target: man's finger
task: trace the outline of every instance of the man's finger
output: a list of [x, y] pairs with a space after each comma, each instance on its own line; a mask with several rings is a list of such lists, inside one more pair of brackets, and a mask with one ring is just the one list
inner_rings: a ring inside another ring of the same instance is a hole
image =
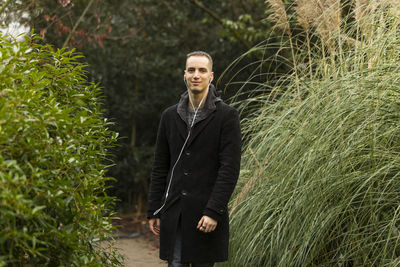
[[158, 234], [154, 228], [154, 227], [155, 226], [151, 225], [150, 229], [154, 235], [158, 235]]
[[[159, 234], [159, 220], [150, 220], [149, 222], [150, 230], [151, 230], [153, 234], [158, 236]], [[155, 228], [155, 224], [157, 225]]]
[[215, 230], [216, 226], [216, 224], [211, 222], [212, 223], [209, 223], [207, 228], [207, 232], [211, 232]]
[[150, 229], [153, 234], [156, 234], [154, 229], [153, 224], [151, 221], [149, 221], [149, 225]]
[[202, 224], [206, 227], [204, 228], [203, 228], [205, 233], [208, 233], [210, 230], [211, 225], [206, 222], [205, 222]]
[[202, 227], [204, 222], [204, 217], [202, 217], [198, 223], [197, 228], [197, 229], [204, 230]]

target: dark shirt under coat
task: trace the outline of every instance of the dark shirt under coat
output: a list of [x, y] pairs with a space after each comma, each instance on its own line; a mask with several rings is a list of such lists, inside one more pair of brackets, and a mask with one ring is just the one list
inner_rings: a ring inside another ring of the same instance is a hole
[[[229, 222], [227, 206], [239, 174], [241, 150], [241, 136], [238, 112], [233, 108], [224, 103], [216, 94], [215, 88], [211, 85], [205, 103], [201, 118], [194, 124], [191, 134], [180, 159], [175, 168], [168, 198], [164, 207], [158, 215], [152, 215], [163, 204], [166, 190], [170, 179], [172, 166], [176, 160], [188, 134], [187, 112], [188, 96], [187, 92], [183, 95], [179, 103], [166, 109], [162, 114], [157, 136], [157, 140], [149, 193], [148, 212], [148, 218], [157, 217], [161, 218], [160, 249], [160, 258], [164, 260], [171, 260], [173, 252], [176, 230], [179, 218], [181, 222], [182, 248], [181, 254], [183, 262], [211, 262], [226, 261], [228, 257], [229, 231]], [[197, 223], [204, 214], [218, 221], [216, 229], [209, 233], [204, 233], [196, 229]]]

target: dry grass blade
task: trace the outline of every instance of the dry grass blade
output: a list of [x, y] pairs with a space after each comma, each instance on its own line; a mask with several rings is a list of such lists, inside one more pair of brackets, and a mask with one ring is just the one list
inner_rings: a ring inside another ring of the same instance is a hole
[[320, 16], [316, 16], [313, 21], [313, 25], [316, 29], [316, 32], [320, 35], [322, 40], [327, 44], [331, 52], [335, 49], [335, 45], [333, 39], [333, 37], [339, 36], [340, 26], [341, 21], [340, 19], [341, 15], [340, 0], [326, 0], [324, 1], [314, 0], [319, 8]]
[[355, 2], [354, 17], [361, 32], [363, 34], [367, 36], [371, 36], [375, 19], [373, 15], [379, 4], [379, 1], [363, 0], [358, 0]]
[[296, 0], [296, 4], [297, 4], [295, 8], [296, 11], [299, 24], [303, 27], [304, 30], [308, 32], [310, 29], [310, 25], [311, 25], [316, 13], [315, 12], [315, 6], [312, 1], [308, 0]]
[[290, 27], [285, 8], [283, 3], [282, 0], [266, 0], [266, 2], [270, 5], [272, 12], [268, 19], [276, 24], [275, 28], [276, 27], [282, 30], [287, 34], [290, 36], [291, 35], [290, 31]]
[[[269, 4], [272, 11], [271, 16], [270, 14], [269, 18], [271, 21], [276, 23], [275, 27], [279, 28], [284, 31], [283, 32], [289, 36], [290, 47], [294, 69], [294, 73], [296, 78], [296, 82], [298, 83], [298, 74], [297, 71], [298, 71], [295, 52], [293, 43], [292, 38], [289, 21], [287, 15], [284, 4], [281, 0], [266, 0], [265, 2]], [[299, 88], [297, 83], [296, 87], [298, 100], [301, 101], [301, 98]]]
[[308, 32], [311, 26], [313, 26], [320, 37], [325, 44], [327, 44], [330, 50], [334, 50], [334, 46], [333, 37], [338, 36], [340, 30], [341, 18], [341, 9], [339, 0], [296, 0], [296, 7], [295, 9], [298, 17], [298, 21], [301, 26]]
[[[265, 160], [263, 165], [260, 166], [260, 162], [255, 158], [255, 159], [258, 163], [258, 169], [254, 172], [253, 176], [249, 180], [244, 186], [241, 190], [239, 194], [235, 199], [230, 210], [230, 213], [234, 213], [236, 208], [237, 208], [241, 201], [245, 198], [249, 191], [257, 180], [258, 178], [262, 177], [262, 174], [269, 161], [278, 151], [285, 143], [284, 141], [271, 155], [270, 157]], [[253, 150], [252, 150], [250, 146], [249, 150], [250, 154], [254, 157], [255, 157]], [[290, 137], [289, 136], [286, 140], [290, 139]]]

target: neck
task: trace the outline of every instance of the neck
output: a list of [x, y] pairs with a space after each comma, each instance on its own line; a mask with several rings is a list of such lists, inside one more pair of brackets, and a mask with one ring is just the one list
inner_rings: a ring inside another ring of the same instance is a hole
[[[201, 93], [199, 94], [194, 94], [190, 91], [188, 91], [190, 99], [188, 105], [189, 103], [189, 108], [194, 109], [200, 108], [204, 107], [205, 101], [206, 103], [206, 98], [209, 91], [209, 88], [208, 88]], [[190, 102], [191, 99], [192, 104]], [[193, 106], [191, 105], [193, 104]]]

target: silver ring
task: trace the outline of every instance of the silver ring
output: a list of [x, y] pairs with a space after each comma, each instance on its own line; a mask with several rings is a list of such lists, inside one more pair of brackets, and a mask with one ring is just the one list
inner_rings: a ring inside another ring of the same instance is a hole
[[206, 229], [206, 226], [202, 225], [201, 227], [202, 229]]

